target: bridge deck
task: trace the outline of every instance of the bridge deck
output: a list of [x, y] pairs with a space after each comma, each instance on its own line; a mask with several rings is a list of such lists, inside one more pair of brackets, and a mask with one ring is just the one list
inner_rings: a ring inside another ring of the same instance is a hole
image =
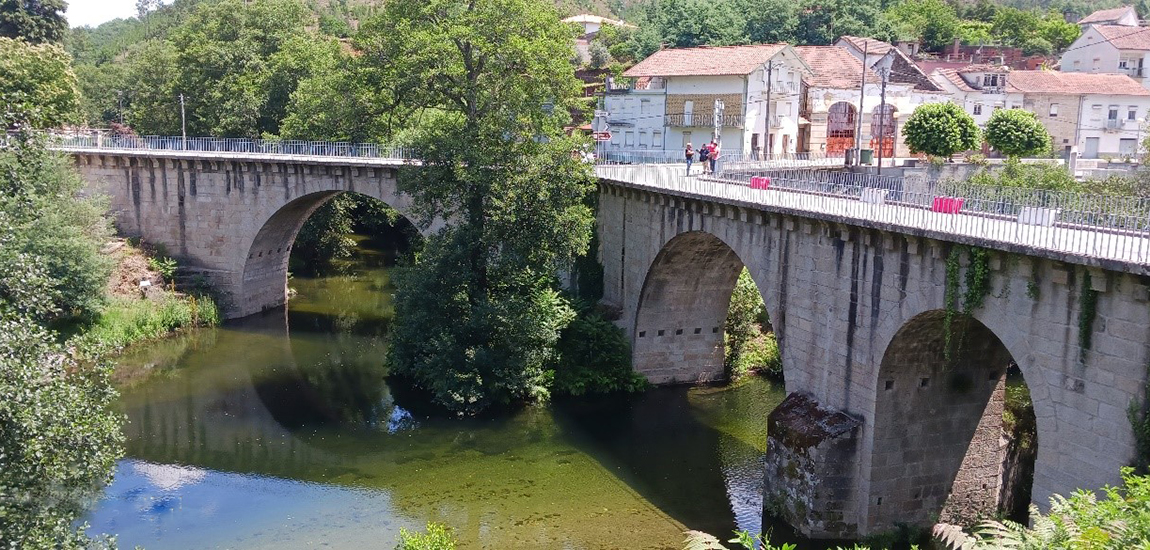
[[1143, 231], [1130, 231], [1079, 225], [1057, 224], [1049, 227], [1019, 223], [1016, 218], [975, 212], [941, 213], [924, 206], [933, 197], [904, 192], [897, 193], [899, 200], [879, 204], [863, 201], [857, 196], [782, 188], [752, 189], [749, 185], [750, 176], [728, 175], [718, 178], [685, 175], [683, 164], [643, 165], [602, 165], [595, 168], [599, 178], [629, 187], [701, 200], [715, 201], [772, 212], [865, 227], [869, 227], [946, 241], [956, 242], [1138, 274], [1150, 274], [1150, 235]]

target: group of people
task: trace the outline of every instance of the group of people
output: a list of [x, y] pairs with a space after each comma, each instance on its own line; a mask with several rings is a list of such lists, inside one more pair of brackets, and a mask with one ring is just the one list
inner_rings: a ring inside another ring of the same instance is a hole
[[712, 174], [716, 173], [717, 167], [717, 162], [720, 155], [720, 146], [714, 139], [710, 143], [706, 143], [696, 151], [690, 142], [686, 145], [685, 156], [687, 167], [687, 175], [691, 176], [691, 168], [697, 152], [703, 167], [703, 174]]

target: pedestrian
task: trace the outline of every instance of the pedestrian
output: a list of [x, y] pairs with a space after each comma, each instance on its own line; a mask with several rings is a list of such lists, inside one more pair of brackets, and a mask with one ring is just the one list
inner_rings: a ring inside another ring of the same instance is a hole
[[708, 144], [704, 144], [699, 150], [699, 159], [702, 165], [703, 169], [703, 175], [707, 174], [709, 169], [709, 151]]
[[720, 154], [720, 146], [716, 141], [712, 141], [710, 145], [710, 152], [708, 156], [710, 160], [711, 167], [710, 168], [712, 175], [717, 175], [718, 161]]
[[685, 151], [685, 155], [687, 170], [687, 176], [690, 177], [691, 168], [694, 158], [695, 152], [693, 148], [691, 143], [687, 143]]

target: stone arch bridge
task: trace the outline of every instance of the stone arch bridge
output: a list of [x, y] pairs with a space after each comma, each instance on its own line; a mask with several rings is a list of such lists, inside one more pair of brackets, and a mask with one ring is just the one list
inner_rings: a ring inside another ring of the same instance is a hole
[[[731, 176], [721, 181], [679, 177], [680, 166], [600, 166], [598, 225], [606, 301], [618, 307], [620, 324], [632, 342], [635, 368], [656, 383], [707, 381], [722, 376], [723, 328], [732, 287], [745, 265], [761, 291], [780, 344], [788, 399], [770, 418], [765, 498], [772, 510], [812, 537], [839, 538], [882, 532], [900, 523], [928, 525], [937, 519], [960, 521], [995, 509], [1002, 498], [1005, 447], [1001, 427], [1005, 372], [1014, 363], [1021, 370], [1035, 405], [1038, 445], [1032, 499], [1043, 504], [1051, 494], [1117, 483], [1121, 467], [1134, 461], [1136, 445], [1126, 411], [1143, 405], [1150, 355], [1150, 267], [1145, 233], [1075, 224], [1021, 224], [1011, 216], [950, 213], [946, 204], [915, 199], [909, 188], [843, 193], [843, 187], [787, 187], [786, 176], [749, 180], [768, 166], [730, 166]], [[166, 245], [171, 253], [203, 269], [234, 301], [233, 317], [283, 303], [287, 256], [295, 233], [311, 211], [338, 192], [355, 191], [378, 198], [406, 214], [413, 205], [394, 188], [399, 160], [179, 151], [137, 151], [72, 148], [83, 177], [106, 183], [122, 230]], [[968, 315], [954, 315], [979, 281], [987, 283]], [[959, 246], [986, 251], [975, 260]]]

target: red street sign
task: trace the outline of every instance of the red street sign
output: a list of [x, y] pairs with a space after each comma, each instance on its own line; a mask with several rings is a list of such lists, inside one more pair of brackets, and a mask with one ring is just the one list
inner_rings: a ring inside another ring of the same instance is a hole
[[605, 131], [603, 132], [597, 132], [593, 134], [596, 141], [610, 141], [612, 137], [611, 131]]

